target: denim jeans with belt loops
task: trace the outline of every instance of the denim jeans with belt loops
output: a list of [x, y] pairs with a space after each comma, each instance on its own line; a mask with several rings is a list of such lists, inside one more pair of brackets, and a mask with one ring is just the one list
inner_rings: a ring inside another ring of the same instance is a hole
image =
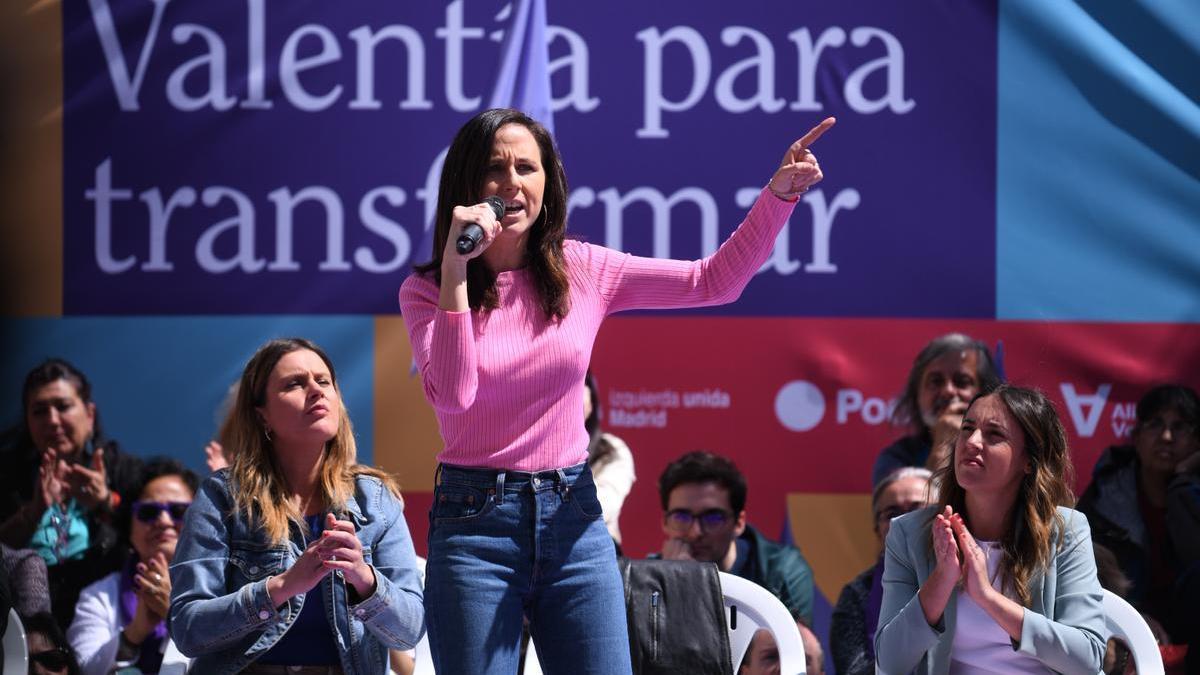
[[614, 545], [605, 527], [590, 468], [584, 463], [568, 468], [532, 473], [441, 465], [431, 511], [425, 596], [426, 618], [433, 660], [438, 673], [512, 675], [517, 671], [523, 617], [527, 617], [539, 661], [546, 675], [586, 673], [620, 675], [631, 673], [623, 586], [616, 561]]

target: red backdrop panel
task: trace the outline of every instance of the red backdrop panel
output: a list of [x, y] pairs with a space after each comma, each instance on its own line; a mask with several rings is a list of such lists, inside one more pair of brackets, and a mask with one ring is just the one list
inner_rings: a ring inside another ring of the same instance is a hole
[[[901, 390], [914, 355], [930, 338], [952, 331], [965, 332], [993, 346], [1003, 342], [1003, 365], [1009, 382], [1040, 388], [1055, 402], [1070, 438], [1078, 474], [1076, 485], [1082, 491], [1099, 452], [1127, 436], [1136, 399], [1152, 384], [1173, 381], [1200, 386], [1200, 325], [1005, 322], [1000, 321], [670, 317], [617, 317], [606, 322], [595, 347], [592, 366], [600, 384], [605, 430], [626, 440], [634, 454], [638, 480], [622, 511], [621, 524], [626, 552], [640, 557], [661, 547], [660, 506], [655, 481], [668, 462], [691, 449], [706, 449], [732, 457], [749, 479], [750, 493], [747, 507], [749, 520], [772, 538], [783, 530], [787, 493], [869, 493], [870, 471], [879, 450], [904, 431], [889, 424], [891, 406]], [[408, 519], [420, 552], [426, 547], [428, 493], [408, 494]], [[863, 513], [863, 527], [869, 527], [869, 514]]]

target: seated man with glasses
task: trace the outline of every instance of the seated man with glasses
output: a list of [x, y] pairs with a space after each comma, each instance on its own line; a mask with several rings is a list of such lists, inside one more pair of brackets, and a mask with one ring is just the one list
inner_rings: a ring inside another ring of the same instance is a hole
[[881, 552], [877, 563], [860, 574], [843, 588], [833, 613], [830, 634], [830, 644], [835, 670], [839, 675], [868, 675], [875, 672], [874, 642], [882, 600], [883, 545], [889, 531], [892, 519], [928, 505], [937, 496], [930, 493], [932, 472], [922, 467], [903, 467], [893, 471], [882, 479], [873, 490], [872, 499], [873, 526]]
[[1095, 465], [1091, 482], [1076, 508], [1088, 516], [1093, 542], [1111, 550], [1131, 584], [1126, 599], [1141, 611], [1162, 622], [1174, 644], [1188, 644], [1189, 672], [1200, 672], [1200, 621], [1196, 621], [1196, 607], [1200, 600], [1200, 412], [1200, 398], [1192, 388], [1179, 385], [1162, 385], [1149, 390], [1136, 405], [1136, 423], [1131, 432], [1131, 444], [1106, 448]]
[[747, 493], [746, 480], [731, 460], [708, 452], [697, 451], [686, 454], [668, 466], [659, 479], [659, 492], [664, 511], [663, 529], [666, 537], [661, 554], [661, 558], [679, 560], [688, 559], [716, 563], [720, 570], [745, 578], [762, 586], [778, 597], [795, 618], [811, 625], [813, 608], [813, 579], [810, 567], [798, 549], [770, 541], [746, 523], [744, 511]]

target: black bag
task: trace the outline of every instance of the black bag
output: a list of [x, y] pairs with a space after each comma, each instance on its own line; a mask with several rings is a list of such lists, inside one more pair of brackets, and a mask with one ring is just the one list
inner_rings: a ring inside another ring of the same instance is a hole
[[624, 584], [633, 671], [635, 675], [733, 675], [727, 626], [717, 567], [714, 563], [662, 560], [632, 560], [622, 557], [620, 564]]

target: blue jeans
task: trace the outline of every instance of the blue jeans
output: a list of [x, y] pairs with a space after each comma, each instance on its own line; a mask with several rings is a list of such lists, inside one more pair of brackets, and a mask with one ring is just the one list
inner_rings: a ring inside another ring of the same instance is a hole
[[512, 675], [517, 672], [523, 617], [527, 617], [540, 664], [547, 675], [586, 673], [607, 675], [631, 673], [623, 587], [611, 539], [604, 524], [591, 471], [585, 464], [535, 474], [442, 465], [431, 511], [425, 596], [426, 618], [433, 661], [438, 673]]

